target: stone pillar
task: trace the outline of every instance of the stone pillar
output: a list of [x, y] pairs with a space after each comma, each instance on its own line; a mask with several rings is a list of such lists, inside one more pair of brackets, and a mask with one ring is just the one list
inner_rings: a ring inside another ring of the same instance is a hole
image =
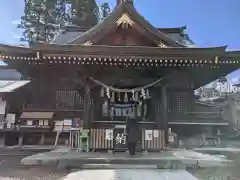
[[162, 113], [162, 123], [164, 131], [165, 141], [167, 145], [168, 143], [168, 120], [167, 116], [168, 112], [167, 101], [167, 86], [165, 85], [163, 85], [161, 89], [161, 97]]
[[42, 132], [41, 134], [40, 145], [44, 145], [45, 134]]

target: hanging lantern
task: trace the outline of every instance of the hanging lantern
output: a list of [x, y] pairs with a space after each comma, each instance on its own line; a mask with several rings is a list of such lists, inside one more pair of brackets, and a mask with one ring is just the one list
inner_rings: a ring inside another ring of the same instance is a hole
[[116, 101], [115, 100], [115, 92], [112, 92], [111, 101], [112, 102]]
[[125, 91], [124, 98], [124, 102], [127, 103], [128, 101], [128, 95]]
[[107, 88], [106, 93], [107, 96], [110, 100], [110, 92], [109, 88]]
[[102, 87], [100, 91], [100, 97], [104, 97], [104, 88]]

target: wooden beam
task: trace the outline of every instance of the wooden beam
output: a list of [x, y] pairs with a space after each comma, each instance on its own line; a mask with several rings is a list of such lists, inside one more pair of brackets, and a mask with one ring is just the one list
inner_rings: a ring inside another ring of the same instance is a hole
[[91, 124], [90, 119], [90, 108], [91, 94], [91, 90], [89, 85], [87, 84], [85, 84], [85, 88], [84, 101], [84, 114], [83, 125], [83, 129], [89, 129]]

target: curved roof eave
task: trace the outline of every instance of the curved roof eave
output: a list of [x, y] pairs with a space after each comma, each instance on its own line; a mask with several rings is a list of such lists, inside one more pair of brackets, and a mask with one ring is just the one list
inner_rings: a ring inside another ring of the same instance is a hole
[[178, 27], [166, 28], [158, 28], [156, 29], [163, 32], [164, 33], [168, 33], [166, 34], [171, 33], [180, 33], [187, 29], [187, 28], [186, 24], [185, 26]]
[[50, 50], [61, 51], [65, 50], [67, 51], [71, 50], [71, 49], [79, 51], [86, 49], [102, 49], [107, 50], [111, 53], [111, 49], [117, 49], [126, 50], [129, 52], [136, 49], [140, 50], [142, 49], [146, 50], [148, 49], [150, 50], [167, 51], [165, 52], [175, 50], [181, 52], [191, 51], [194, 52], [211, 52], [226, 53], [226, 50], [227, 46], [213, 47], [203, 47], [205, 48], [198, 47], [193, 47], [189, 48], [185, 47], [170, 47], [166, 48], [156, 47], [134, 46], [118, 46], [98, 45], [93, 45], [89, 46], [73, 44], [65, 44], [61, 45], [57, 44], [38, 44], [31, 46], [33, 47], [14, 46], [2, 44], [0, 44], [0, 52], [19, 53], [33, 54], [34, 53], [40, 51], [52, 51]]

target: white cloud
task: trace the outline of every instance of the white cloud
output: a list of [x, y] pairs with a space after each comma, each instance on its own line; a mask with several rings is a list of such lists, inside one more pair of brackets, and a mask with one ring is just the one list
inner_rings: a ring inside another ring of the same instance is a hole
[[19, 39], [20, 41], [21, 36], [20, 35], [15, 33], [16, 32], [12, 32], [12, 38], [15, 39]]
[[21, 23], [21, 20], [19, 19], [17, 20], [13, 20], [12, 23], [13, 25], [17, 25]]

